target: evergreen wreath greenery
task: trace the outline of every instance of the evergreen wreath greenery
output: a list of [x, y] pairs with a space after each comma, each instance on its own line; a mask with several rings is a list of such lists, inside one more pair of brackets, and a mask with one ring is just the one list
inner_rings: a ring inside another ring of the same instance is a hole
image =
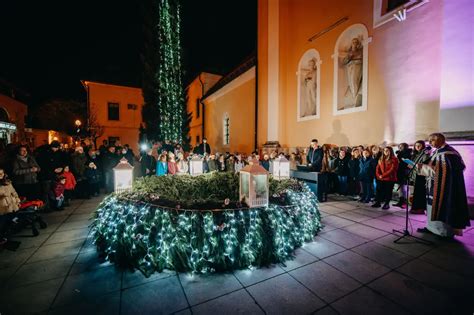
[[147, 276], [154, 272], [169, 269], [180, 271], [207, 272], [222, 271], [281, 263], [292, 257], [294, 249], [311, 240], [321, 228], [318, 206], [315, 196], [305, 184], [291, 179], [278, 181], [270, 178], [270, 206], [263, 208], [248, 208], [238, 201], [239, 176], [231, 173], [217, 173], [217, 172], [194, 177], [185, 175], [173, 176], [149, 177], [136, 181], [131, 192], [111, 195], [102, 202], [95, 214], [93, 229], [96, 244], [100, 253], [109, 260], [120, 265], [139, 269]]

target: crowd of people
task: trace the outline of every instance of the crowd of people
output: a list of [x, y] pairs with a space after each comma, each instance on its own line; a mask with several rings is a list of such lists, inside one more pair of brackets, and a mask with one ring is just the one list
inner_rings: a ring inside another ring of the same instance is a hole
[[[427, 179], [432, 180], [427, 174], [422, 174], [423, 165], [428, 165], [432, 160], [431, 147], [425, 145], [425, 140], [418, 140], [411, 149], [407, 143], [400, 143], [396, 151], [390, 146], [381, 147], [376, 145], [351, 147], [326, 144], [320, 146], [316, 138], [312, 140], [309, 148], [288, 153], [273, 150], [248, 153], [213, 152], [205, 137], [202, 143], [187, 153], [179, 144], [173, 144], [168, 141], [152, 143], [141, 150], [140, 154], [135, 154], [128, 144], [122, 146], [119, 142], [108, 144], [106, 139], [97, 150], [90, 142], [84, 142], [74, 148], [70, 148], [56, 141], [38, 148], [32, 153], [26, 145], [19, 145], [12, 155], [5, 151], [0, 159], [0, 215], [18, 210], [19, 198], [30, 200], [40, 199], [45, 203], [45, 210], [61, 210], [68, 206], [72, 198], [88, 198], [99, 194], [102, 188], [107, 194], [114, 190], [114, 180], [113, 169], [123, 157], [137, 170], [134, 176], [169, 176], [189, 173], [191, 159], [196, 155], [203, 158], [203, 172], [239, 172], [245, 165], [258, 163], [269, 172], [273, 159], [284, 156], [289, 160], [291, 169], [298, 169], [301, 164], [307, 170], [318, 172], [318, 184], [317, 195], [319, 202], [326, 202], [328, 194], [343, 195], [363, 203], [372, 202], [372, 207], [376, 208], [389, 209], [394, 192], [398, 195], [398, 200], [393, 206], [404, 207], [408, 201], [409, 195], [407, 185], [414, 186], [410, 212], [422, 215], [429, 208], [430, 203]], [[417, 168], [412, 172], [413, 164]]]

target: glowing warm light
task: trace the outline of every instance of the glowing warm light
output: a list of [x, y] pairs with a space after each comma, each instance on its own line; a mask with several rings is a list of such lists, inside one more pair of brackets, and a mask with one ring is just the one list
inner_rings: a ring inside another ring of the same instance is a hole
[[257, 207], [264, 207], [268, 206], [269, 193], [268, 176], [268, 172], [261, 166], [257, 164], [249, 165], [243, 168], [239, 173], [240, 177], [240, 186], [239, 190], [240, 200], [246, 203], [250, 208]]
[[200, 175], [203, 174], [203, 160], [197, 156], [194, 156], [190, 161], [190, 174], [194, 176]]
[[133, 176], [133, 166], [131, 166], [125, 158], [122, 158], [119, 163], [114, 169], [114, 184], [115, 192], [121, 192], [129, 190], [132, 188]]
[[76, 120], [75, 123], [75, 125], [78, 127], [82, 125], [80, 124], [82, 124], [80, 120]]
[[270, 172], [276, 180], [277, 179], [286, 179], [290, 178], [290, 162], [284, 157], [280, 157], [282, 158], [277, 158], [272, 161], [270, 167]]

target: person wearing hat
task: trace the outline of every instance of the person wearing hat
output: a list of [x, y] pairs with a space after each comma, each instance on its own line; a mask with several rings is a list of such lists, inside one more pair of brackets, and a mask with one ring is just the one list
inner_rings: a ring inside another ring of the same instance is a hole
[[51, 184], [55, 181], [58, 174], [62, 173], [64, 165], [64, 157], [60, 149], [61, 144], [57, 141], [52, 141], [48, 148], [38, 154], [37, 161], [40, 167], [40, 171], [38, 175], [38, 178], [40, 182], [42, 199], [44, 201], [46, 210], [49, 209], [49, 203], [50, 199], [48, 196], [51, 189]]

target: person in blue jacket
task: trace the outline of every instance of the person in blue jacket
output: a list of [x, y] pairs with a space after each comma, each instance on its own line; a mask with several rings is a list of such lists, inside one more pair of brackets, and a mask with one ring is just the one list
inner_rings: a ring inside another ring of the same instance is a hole
[[372, 157], [371, 158], [371, 153], [369, 148], [364, 149], [362, 158], [359, 161], [359, 179], [361, 183], [362, 191], [361, 197], [359, 201], [365, 203], [369, 203], [372, 195], [373, 195], [373, 183], [375, 176], [375, 169]]
[[157, 176], [163, 176], [167, 175], [168, 171], [168, 167], [167, 158], [166, 154], [161, 154], [159, 160], [157, 164], [156, 173]]

